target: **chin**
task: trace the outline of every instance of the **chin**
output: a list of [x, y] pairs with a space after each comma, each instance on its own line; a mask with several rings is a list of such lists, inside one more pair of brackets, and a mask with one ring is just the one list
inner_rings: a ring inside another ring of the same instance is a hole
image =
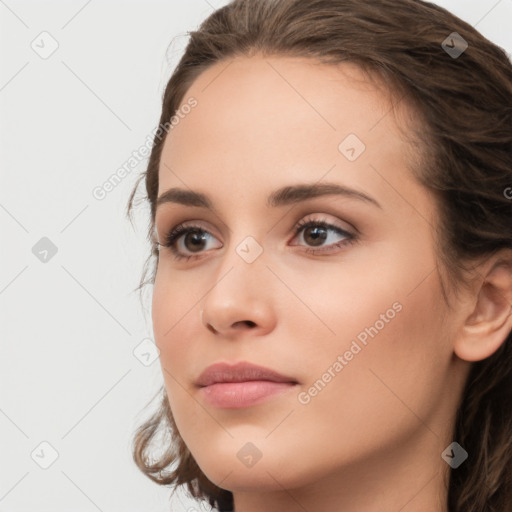
[[311, 481], [312, 475], [311, 467], [307, 468], [308, 464], [298, 464], [300, 460], [290, 463], [290, 451], [284, 450], [280, 453], [278, 447], [269, 442], [266, 446], [262, 446], [263, 442], [254, 441], [260, 448], [260, 457], [259, 459], [256, 450], [249, 442], [243, 443], [229, 438], [223, 446], [203, 448], [198, 457], [193, 454], [195, 459], [202, 471], [212, 483], [223, 489], [233, 492], [241, 492], [256, 491], [261, 492], [280, 491], [284, 488], [296, 488], [304, 485]]
[[[269, 466], [260, 465], [261, 461], [257, 465], [251, 468], [237, 467], [230, 467], [229, 469], [222, 465], [217, 464], [213, 467], [200, 465], [203, 472], [211, 482], [223, 489], [233, 492], [259, 492], [282, 491], [284, 487], [289, 488], [289, 483], [279, 471], [279, 467], [271, 465]], [[296, 484], [291, 486], [296, 487]]]

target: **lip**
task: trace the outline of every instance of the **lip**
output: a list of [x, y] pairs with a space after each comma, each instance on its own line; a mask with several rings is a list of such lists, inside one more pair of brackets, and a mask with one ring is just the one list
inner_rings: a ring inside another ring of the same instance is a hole
[[233, 365], [224, 362], [220, 362], [207, 367], [200, 375], [195, 384], [201, 387], [219, 383], [226, 383], [254, 381], [263, 381], [297, 383], [295, 379], [291, 377], [283, 375], [271, 369], [246, 362], [240, 362]]
[[205, 400], [213, 406], [224, 408], [242, 408], [261, 403], [272, 396], [286, 391], [298, 384], [297, 380], [289, 376], [283, 375], [274, 370], [246, 362], [242, 362], [232, 365], [221, 362], [207, 367], [201, 374], [196, 382]]

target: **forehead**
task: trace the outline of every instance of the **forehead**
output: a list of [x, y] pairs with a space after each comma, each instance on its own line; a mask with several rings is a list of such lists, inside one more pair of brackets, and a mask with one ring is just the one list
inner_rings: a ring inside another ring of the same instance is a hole
[[[383, 121], [386, 132], [394, 126], [394, 116], [387, 116], [391, 107], [390, 91], [380, 82], [370, 81], [360, 68], [352, 63], [343, 63], [335, 66], [323, 64], [311, 59], [283, 57], [255, 57], [249, 58], [240, 57], [217, 63], [200, 74], [185, 94], [180, 108], [193, 96], [198, 102], [198, 107], [186, 115], [187, 122], [182, 122], [171, 131], [175, 139], [188, 128], [199, 136], [204, 131], [211, 132], [211, 128], [222, 129], [223, 134], [229, 131], [237, 138], [245, 134], [256, 135], [250, 132], [265, 126], [269, 129], [257, 135], [274, 134], [270, 129], [290, 128], [299, 135], [313, 131], [340, 132], [354, 132], [360, 135], [371, 130]], [[212, 122], [210, 126], [205, 126], [205, 122]]]
[[[376, 191], [383, 179], [376, 177], [376, 170], [385, 168], [394, 175], [395, 180], [407, 179], [408, 147], [402, 139], [392, 107], [390, 95], [383, 86], [372, 81], [354, 64], [326, 65], [310, 59], [282, 57], [258, 57], [241, 57], [217, 63], [200, 74], [183, 97], [181, 107], [194, 98], [198, 104], [180, 116], [180, 121], [170, 131], [165, 141], [160, 164], [159, 193], [173, 186], [200, 188], [207, 190], [221, 181], [233, 192], [245, 193], [267, 185], [269, 189], [298, 180], [319, 181], [328, 171], [330, 181], [339, 179], [348, 185], [358, 185]], [[349, 159], [351, 146], [355, 147], [356, 159]]]

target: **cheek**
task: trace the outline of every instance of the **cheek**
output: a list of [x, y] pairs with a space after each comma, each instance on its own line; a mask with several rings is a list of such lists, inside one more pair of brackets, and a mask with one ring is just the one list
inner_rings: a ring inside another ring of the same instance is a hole
[[[379, 265], [359, 251], [360, 270], [356, 271], [355, 265], [347, 272], [348, 262], [344, 269], [326, 279], [325, 275], [311, 276], [303, 284], [302, 293], [306, 293], [307, 303], [314, 309], [310, 314], [303, 309], [294, 328], [294, 336], [303, 361], [308, 361], [304, 382], [306, 393], [312, 387], [311, 404], [316, 410], [311, 416], [324, 414], [326, 421], [334, 406], [341, 409], [340, 424], [350, 421], [346, 416], [347, 411], [353, 411], [357, 420], [352, 426], [363, 420], [367, 411], [380, 411], [379, 415], [386, 415], [386, 410], [411, 414], [400, 401], [417, 404], [426, 411], [434, 407], [437, 392], [451, 354], [449, 341], [443, 330], [442, 296], [437, 274], [433, 269], [435, 263], [427, 258], [419, 264], [417, 255], [409, 249], [409, 253], [392, 249], [379, 252]], [[425, 248], [424, 255], [430, 253]]]
[[186, 335], [186, 329], [194, 315], [199, 315], [199, 302], [205, 291], [196, 278], [192, 279], [179, 272], [173, 271], [165, 259], [159, 263], [156, 273], [152, 299], [152, 320], [155, 337], [155, 341], [161, 350], [166, 350], [172, 340], [183, 339]]
[[[285, 461], [288, 453], [295, 448], [292, 440], [307, 437], [308, 443], [300, 442], [301, 458], [305, 463], [295, 468], [296, 474], [302, 470], [305, 476], [317, 472], [334, 470], [341, 460], [346, 463], [369, 456], [380, 450], [398, 449], [419, 431], [428, 432], [423, 422], [429, 423], [438, 403], [442, 390], [443, 374], [451, 352], [442, 346], [441, 325], [436, 313], [437, 290], [433, 274], [414, 292], [408, 295], [411, 289], [405, 286], [403, 293], [374, 293], [370, 299], [350, 302], [350, 315], [338, 314], [337, 321], [331, 324], [339, 336], [330, 343], [320, 343], [319, 336], [315, 342], [316, 348], [301, 353], [308, 369], [301, 396], [297, 396], [289, 408], [294, 412], [286, 419], [286, 427], [273, 433], [265, 450], [274, 452]], [[325, 456], [327, 452], [331, 455], [327, 464]], [[388, 322], [380, 318], [387, 313]], [[338, 356], [342, 356], [344, 362], [340, 364]], [[366, 339], [366, 344], [359, 340]]]
[[[387, 266], [387, 277], [374, 280], [374, 286], [343, 300], [344, 308], [334, 308], [327, 304], [323, 312], [336, 334], [330, 342], [322, 344], [322, 350], [309, 348], [305, 356], [310, 370], [302, 402], [308, 402], [303, 409], [308, 410], [303, 419], [323, 429], [329, 428], [320, 425], [335, 425], [341, 435], [358, 443], [361, 438], [385, 436], [398, 431], [397, 425], [404, 429], [418, 427], [418, 421], [412, 410], [421, 417], [427, 417], [436, 406], [438, 397], [442, 390], [443, 373], [451, 356], [450, 346], [443, 332], [442, 316], [439, 312], [441, 297], [436, 274], [432, 274], [414, 289], [418, 280], [401, 272], [394, 272]], [[347, 283], [347, 290], [356, 291]]]
[[[191, 368], [193, 359], [197, 359], [197, 351], [190, 348], [194, 335], [187, 327], [190, 323], [190, 315], [199, 314], [192, 306], [196, 301], [188, 298], [189, 294], [182, 294], [176, 283], [164, 278], [162, 271], [159, 275], [157, 274], [153, 291], [152, 310], [153, 329], [155, 338], [155, 342], [160, 352], [160, 362], [166, 393], [175, 423], [181, 436], [187, 445], [192, 441], [189, 437], [194, 430], [196, 423], [202, 429], [206, 428], [203, 424], [205, 419], [203, 414], [194, 408], [190, 395], [185, 391], [187, 371]], [[188, 300], [183, 300], [185, 295]]]
[[152, 320], [155, 343], [160, 352], [160, 361], [168, 392], [174, 389], [183, 380], [186, 371], [190, 371], [191, 363], [194, 359], [193, 355], [197, 353], [192, 346], [198, 338], [198, 332], [193, 330], [200, 327], [199, 315], [201, 290], [194, 291], [194, 283], [179, 282], [179, 277], [175, 273], [171, 276], [164, 265], [158, 268], [153, 289], [152, 306]]

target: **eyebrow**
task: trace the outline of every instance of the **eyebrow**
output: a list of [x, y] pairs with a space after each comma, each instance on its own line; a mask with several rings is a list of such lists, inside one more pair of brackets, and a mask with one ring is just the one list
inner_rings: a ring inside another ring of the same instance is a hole
[[[377, 200], [361, 191], [348, 187], [334, 183], [316, 183], [314, 184], [297, 184], [280, 188], [271, 193], [267, 199], [267, 206], [272, 207], [280, 207], [295, 204], [305, 200], [328, 195], [339, 195], [359, 200], [378, 207], [383, 208]], [[157, 200], [156, 208], [165, 203], [175, 203], [187, 206], [203, 207], [209, 209], [213, 212], [218, 213], [209, 197], [202, 193], [195, 191], [179, 188], [171, 188], [160, 195]]]

